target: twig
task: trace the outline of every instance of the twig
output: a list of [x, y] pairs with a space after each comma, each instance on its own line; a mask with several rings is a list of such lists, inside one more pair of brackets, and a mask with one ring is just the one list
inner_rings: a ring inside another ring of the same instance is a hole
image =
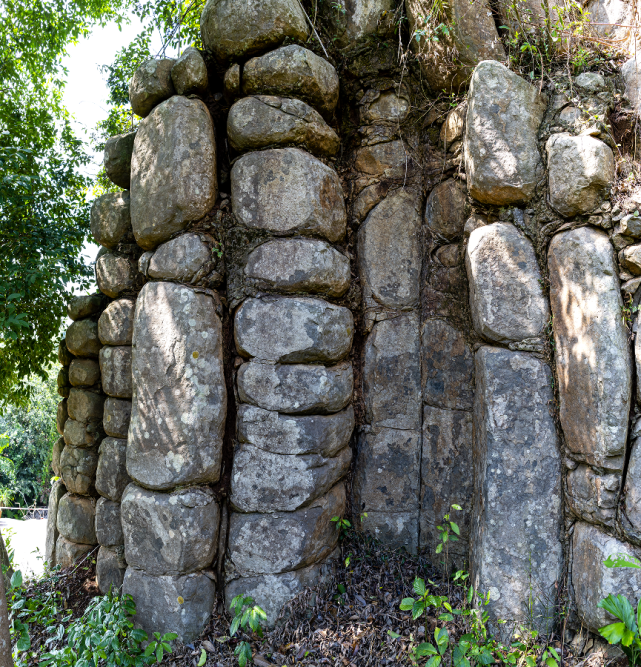
[[328, 60], [329, 56], [317, 32], [315, 27], [304, 8], [300, 0], [298, 0], [298, 3], [313, 31], [315, 36], [322, 48], [325, 55]]

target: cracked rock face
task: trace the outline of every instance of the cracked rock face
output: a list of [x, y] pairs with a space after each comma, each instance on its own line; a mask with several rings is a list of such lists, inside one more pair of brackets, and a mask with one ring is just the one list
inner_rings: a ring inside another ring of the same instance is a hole
[[148, 275], [153, 278], [165, 280], [174, 280], [182, 282], [189, 282], [212, 257], [212, 253], [207, 244], [203, 242], [197, 234], [187, 233], [169, 241], [158, 247], [151, 257], [147, 270]]
[[425, 219], [428, 226], [434, 233], [450, 241], [462, 235], [467, 216], [466, 214], [467, 208], [465, 188], [461, 183], [453, 179], [448, 179], [434, 188], [427, 199], [425, 215]]
[[56, 565], [56, 543], [59, 538], [59, 533], [57, 525], [57, 514], [59, 502], [66, 492], [66, 488], [61, 480], [53, 482], [48, 504], [48, 517], [52, 517], [53, 520], [47, 520], [47, 524], [45, 544], [45, 560], [52, 567]]
[[57, 525], [60, 534], [68, 540], [81, 544], [93, 545], [97, 544], [95, 528], [96, 499], [67, 493], [60, 500], [58, 504]]
[[79, 544], [68, 540], [61, 535], [57, 538], [55, 551], [56, 557], [56, 564], [62, 569], [72, 566], [94, 548], [92, 545]]
[[136, 266], [129, 257], [114, 254], [109, 252], [104, 254], [97, 259], [95, 267], [97, 284], [101, 292], [115, 299], [122, 293], [133, 288], [136, 280], [137, 274]]
[[85, 386], [89, 387], [97, 383], [100, 379], [100, 368], [98, 363], [93, 359], [85, 359], [80, 358], [72, 360], [69, 369], [69, 383], [73, 386]]
[[109, 193], [100, 197], [93, 203], [91, 211], [91, 232], [96, 242], [105, 247], [111, 249], [115, 248], [131, 228], [130, 207], [130, 193], [126, 191], [119, 193]]
[[637, 437], [633, 443], [625, 482], [624, 505], [621, 520], [626, 533], [637, 539], [641, 539], [641, 439]]
[[96, 577], [98, 586], [102, 594], [105, 595], [111, 591], [115, 592], [121, 589], [127, 565], [124, 559], [124, 553], [122, 547], [112, 548], [101, 546], [96, 561]]
[[93, 422], [89, 424], [71, 419], [68, 419], [65, 424], [63, 433], [64, 437], [64, 442], [75, 447], [88, 447], [99, 443], [104, 435], [100, 427], [99, 423]]
[[67, 406], [68, 414], [71, 419], [85, 423], [101, 420], [103, 413], [103, 408], [105, 397], [100, 394], [78, 388], [72, 388], [68, 399]]

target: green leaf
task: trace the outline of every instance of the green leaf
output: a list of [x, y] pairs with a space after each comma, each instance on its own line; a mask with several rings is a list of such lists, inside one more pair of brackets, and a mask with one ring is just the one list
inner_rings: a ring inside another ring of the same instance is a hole
[[634, 616], [634, 612], [629, 602], [625, 596], [619, 594], [615, 596], [611, 595], [600, 601], [597, 606], [604, 609], [625, 623], [626, 627], [631, 631], [636, 632], [637, 628]]
[[618, 553], [610, 555], [604, 562], [604, 565], [609, 568], [621, 567], [636, 568], [641, 568], [641, 560], [631, 555], [624, 553]]
[[626, 629], [624, 622], [620, 622], [605, 626], [599, 629], [599, 633], [609, 642], [607, 643], [615, 645], [620, 642]]
[[207, 655], [205, 649], [201, 647], [201, 654], [197, 664], [197, 667], [203, 667], [203, 665], [205, 665], [207, 659]]
[[21, 587], [23, 580], [22, 575], [20, 570], [16, 570], [13, 574], [10, 581], [10, 590]]
[[230, 628], [230, 636], [234, 636], [238, 630], [240, 626], [241, 621], [241, 617], [236, 615], [232, 621]]
[[435, 550], [436, 554], [440, 554], [441, 553], [443, 548], [443, 544], [441, 543], [439, 543], [436, 548]]
[[413, 589], [416, 594], [420, 596], [425, 595], [426, 591], [425, 581], [418, 577], [414, 579], [413, 585]]
[[450, 522], [450, 525], [452, 529], [456, 535], [460, 535], [460, 530], [457, 524], [453, 522]]
[[425, 667], [439, 667], [440, 664], [442, 659], [440, 655], [439, 655], [429, 658], [431, 659], [427, 662]]
[[415, 600], [412, 609], [412, 613], [413, 621], [420, 617], [423, 613], [425, 609], [425, 604], [419, 600]]
[[388, 630], [387, 633], [392, 639], [396, 639], [400, 637], [401, 635], [391, 630]]
[[400, 606], [400, 610], [407, 611], [412, 610], [415, 600], [412, 598], [405, 598], [401, 601]]
[[432, 644], [428, 643], [421, 643], [416, 647], [415, 654], [419, 657], [423, 657], [427, 655], [438, 655], [436, 648]]

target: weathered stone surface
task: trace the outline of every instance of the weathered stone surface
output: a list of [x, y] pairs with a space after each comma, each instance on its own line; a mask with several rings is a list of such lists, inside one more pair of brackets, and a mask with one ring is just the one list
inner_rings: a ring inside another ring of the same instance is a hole
[[219, 508], [212, 490], [207, 487], [192, 487], [168, 494], [146, 490], [132, 483], [128, 485], [122, 497], [121, 512], [126, 558], [129, 565], [143, 569], [150, 575], [170, 575], [185, 574], [206, 568], [210, 565], [216, 553], [219, 518]]
[[132, 394], [132, 346], [114, 346], [116, 347], [104, 346], [100, 352], [100, 366], [103, 390], [107, 395], [118, 398], [131, 398]]
[[93, 422], [88, 423], [77, 421], [72, 419], [68, 419], [65, 424], [64, 431], [64, 440], [66, 444], [76, 447], [87, 447], [98, 444], [104, 435], [99, 423]]
[[365, 344], [363, 368], [363, 389], [367, 422], [373, 426], [420, 430], [421, 414], [420, 343], [418, 314], [410, 313], [376, 323]]
[[90, 223], [91, 227], [91, 232], [96, 242], [105, 247], [111, 249], [115, 248], [131, 228], [130, 203], [130, 195], [128, 191], [116, 193], [108, 193], [95, 200], [92, 206]]
[[109, 500], [119, 503], [126, 487], [131, 481], [126, 469], [126, 454], [127, 440], [109, 437], [101, 441], [95, 480], [95, 486], [98, 493]]
[[641, 107], [641, 65], [635, 56], [627, 61], [621, 68], [621, 73], [625, 88], [625, 93], [632, 105], [638, 112]]
[[68, 414], [70, 418], [85, 423], [102, 419], [105, 396], [94, 392], [78, 388], [72, 388], [67, 403]]
[[239, 63], [235, 63], [228, 68], [224, 76], [223, 87], [225, 99], [230, 103], [235, 99], [241, 95], [240, 67]]
[[69, 367], [63, 367], [59, 369], [56, 381], [58, 393], [64, 397], [68, 397], [69, 393], [70, 384], [69, 377]]
[[115, 184], [124, 189], [129, 189], [130, 185], [131, 171], [131, 161], [136, 131], [113, 136], [105, 143], [104, 162], [104, 166], [107, 177]]
[[346, 292], [349, 287], [351, 275], [349, 259], [326, 242], [316, 239], [294, 238], [296, 239], [276, 239], [260, 245], [249, 254], [244, 271], [247, 281], [262, 289], [272, 289], [283, 292], [299, 292], [322, 293], [332, 296], [340, 296]]
[[192, 221], [200, 219], [212, 208], [217, 196], [216, 151], [213, 125], [208, 109], [201, 100], [175, 96], [155, 109], [149, 117], [141, 122], [136, 137], [132, 162], [131, 189], [131, 220], [137, 243], [146, 250], [152, 249], [186, 227]]
[[592, 136], [574, 136], [564, 133], [551, 135], [547, 142], [549, 199], [551, 206], [564, 216], [569, 217], [589, 213], [599, 206], [609, 193], [615, 176], [614, 157], [611, 148], [601, 141]]
[[622, 302], [613, 251], [606, 234], [589, 226], [556, 234], [548, 250], [551, 307], [553, 315], [560, 402], [560, 417], [567, 447], [588, 464], [621, 471], [628, 428], [628, 419], [631, 396], [631, 363], [627, 340], [627, 330], [621, 318]]
[[455, 142], [463, 139], [464, 133], [465, 121], [467, 110], [467, 103], [462, 103], [455, 108], [448, 112], [446, 118], [441, 127], [439, 138], [441, 143], [447, 148]]
[[320, 156], [334, 156], [340, 150], [340, 139], [334, 130], [326, 123], [318, 112], [304, 102], [294, 99], [262, 95], [255, 95], [238, 100], [230, 109], [227, 122], [227, 132], [230, 143], [235, 150], [242, 152], [276, 146], [298, 146]]
[[233, 212], [238, 220], [247, 227], [267, 230], [277, 235], [301, 234], [306, 235], [320, 235], [334, 242], [344, 237], [346, 226], [346, 215], [343, 192], [336, 172], [311, 155], [296, 148], [266, 150], [245, 155], [235, 162], [231, 174], [231, 192]]
[[58, 360], [60, 364], [64, 366], [69, 366], [74, 357], [67, 348], [66, 342], [66, 338], [63, 338], [60, 342], [58, 346]]
[[242, 365], [238, 370], [237, 381], [238, 391], [241, 402], [250, 403], [264, 409], [293, 414], [329, 414], [340, 411], [347, 406], [351, 398], [353, 389], [353, 370], [350, 363], [344, 362], [331, 367], [308, 365], [277, 365], [251, 362]]
[[343, 47], [351, 45], [355, 42], [368, 36], [377, 34], [381, 26], [383, 35], [390, 27], [385, 25], [385, 18], [394, 8], [394, 0], [338, 0], [337, 4], [324, 8], [331, 22], [332, 32], [337, 45]]
[[333, 66], [323, 58], [318, 56], [311, 51], [299, 45], [293, 44], [275, 50], [246, 62], [243, 69], [242, 83], [243, 93], [247, 95], [261, 94], [286, 96], [303, 100], [324, 114], [331, 113], [337, 105], [339, 94], [339, 78]]
[[52, 459], [51, 466], [55, 476], [60, 476], [60, 457], [65, 445], [64, 437], [59, 437], [56, 441], [53, 446], [52, 451]]
[[634, 601], [638, 600], [641, 587], [641, 570], [626, 568], [607, 568], [603, 563], [609, 556], [617, 554], [638, 557], [639, 553], [629, 545], [603, 533], [597, 527], [578, 521], [574, 526], [572, 560], [572, 585], [574, 589], [577, 612], [580, 620], [590, 631], [597, 632], [599, 628], [616, 621], [611, 615], [597, 606], [599, 602], [610, 594], [616, 595], [621, 594]]
[[66, 345], [71, 354], [82, 357], [98, 357], [99, 351], [102, 346], [98, 338], [97, 323], [91, 320], [83, 319], [72, 323], [68, 329], [66, 335]]
[[73, 359], [69, 367], [69, 383], [73, 386], [91, 386], [97, 383], [100, 379], [100, 367], [98, 362], [93, 359], [83, 358]]
[[197, 638], [209, 620], [216, 600], [215, 584], [207, 576], [197, 573], [184, 576], [154, 576], [128, 566], [123, 583], [123, 594], [132, 595], [136, 604], [135, 625], [144, 629], [151, 637], [153, 632], [175, 632], [181, 642], [188, 643]]
[[65, 569], [74, 565], [94, 549], [94, 545], [79, 544], [65, 539], [61, 534], [56, 541], [55, 555], [56, 553], [56, 565], [59, 565], [61, 569]]
[[212, 257], [212, 253], [208, 246], [200, 238], [197, 234], [188, 233], [171, 240], [159, 246], [150, 259], [147, 272], [150, 277], [159, 279], [189, 282]]
[[465, 186], [457, 180], [449, 179], [434, 187], [427, 200], [425, 215], [426, 223], [430, 230], [436, 235], [450, 241], [462, 235], [467, 216], [467, 210]]
[[237, 349], [240, 354], [262, 360], [285, 363], [326, 362], [338, 361], [346, 356], [351, 348], [354, 327], [353, 316], [349, 309], [331, 304], [323, 300], [303, 297], [264, 297], [259, 299], [246, 299], [236, 313], [234, 323], [234, 335]]
[[100, 291], [112, 298], [117, 298], [121, 293], [134, 287], [137, 274], [137, 268], [134, 263], [129, 257], [117, 255], [107, 252], [98, 258], [95, 265], [96, 275], [96, 280]]
[[620, 485], [621, 477], [617, 474], [600, 475], [587, 465], [581, 464], [576, 468], [568, 472], [566, 479], [567, 481], [566, 502], [572, 512], [590, 523], [613, 525], [616, 513], [617, 497]]
[[423, 401], [429, 405], [443, 408], [468, 410], [473, 407], [474, 393], [473, 380], [474, 364], [471, 350], [465, 339], [464, 335], [442, 320], [429, 319], [424, 322], [421, 330], [422, 380]]
[[351, 460], [351, 449], [345, 446], [335, 457], [326, 458], [319, 454], [289, 455], [276, 454], [242, 443], [235, 450], [232, 474], [230, 502], [237, 511], [266, 513], [283, 511], [290, 512], [305, 506], [329, 490], [347, 473]]
[[397, 549], [404, 548], [411, 553], [416, 553], [418, 546], [419, 522], [419, 509], [406, 512], [383, 512], [373, 511], [367, 512], [367, 517], [363, 516], [356, 529], [372, 535], [383, 544], [392, 545]]
[[590, 29], [596, 37], [614, 41], [621, 53], [635, 53], [635, 48], [638, 44], [638, 33], [635, 28], [636, 4], [627, 0], [589, 0], [585, 7], [590, 13]]
[[[547, 365], [531, 354], [484, 346], [475, 353], [476, 391], [474, 413], [475, 516], [470, 551], [473, 584], [476, 589], [490, 592], [489, 610], [492, 618], [526, 622], [530, 603], [535, 626], [549, 632], [554, 614], [543, 613], [549, 595], [554, 598], [554, 585], [562, 574], [563, 554], [560, 535], [562, 517], [560, 457], [555, 426], [548, 407], [553, 402], [552, 375]], [[532, 590], [539, 592], [532, 601]]]
[[[428, 551], [437, 562], [436, 547], [441, 541], [437, 526], [442, 524], [443, 516], [449, 512], [460, 529], [459, 542], [451, 542], [448, 547], [448, 553], [458, 566], [466, 566], [468, 561], [469, 540], [472, 518], [474, 469], [473, 462], [473, 433], [472, 414], [468, 411], [443, 409], [425, 405], [423, 416], [421, 471], [420, 526], [420, 546]], [[462, 511], [451, 510], [452, 504], [460, 505]]]
[[351, 405], [341, 412], [331, 415], [289, 416], [266, 410], [246, 404], [238, 405], [237, 425], [237, 437], [240, 443], [246, 443], [263, 450], [277, 454], [296, 455], [317, 454], [325, 458], [333, 457], [348, 444], [355, 424], [354, 411]]
[[100, 317], [98, 321], [98, 335], [101, 343], [105, 345], [132, 345], [133, 329], [136, 301], [132, 298], [122, 298], [109, 304]]
[[127, 469], [133, 479], [150, 488], [169, 489], [181, 484], [217, 481], [219, 477], [227, 398], [223, 371], [222, 348], [222, 328], [213, 298], [176, 283], [147, 283], [138, 296], [133, 344], [133, 403], [127, 452]]
[[637, 239], [641, 237], [641, 216], [633, 214], [630, 214], [623, 217], [620, 222], [620, 229], [622, 234], [633, 237], [633, 238]]
[[97, 500], [95, 511], [95, 529], [97, 542], [102, 546], [115, 547], [123, 544], [124, 540], [121, 522], [121, 506], [119, 502], [114, 502], [104, 497]]
[[356, 170], [372, 176], [401, 179], [405, 176], [410, 164], [410, 156], [402, 140], [397, 140], [363, 147], [357, 151], [354, 165]]
[[63, 399], [63, 400], [59, 402], [57, 407], [56, 422], [56, 427], [59, 434], [63, 435], [64, 431], [64, 427], [68, 417], [67, 403], [67, 399]]
[[470, 236], [466, 249], [465, 259], [470, 291], [470, 305], [474, 327], [479, 334], [492, 341], [515, 341], [538, 336], [549, 321], [549, 308], [541, 287], [542, 279], [532, 244], [514, 225], [506, 223], [496, 223], [476, 229]]
[[[68, 317], [74, 321], [86, 318], [99, 312], [103, 302], [103, 297], [97, 294], [95, 295], [86, 295], [73, 298], [69, 303], [67, 309]], [[68, 363], [62, 365], [68, 365]]]
[[577, 86], [590, 93], [596, 93], [600, 92], [606, 88], [605, 78], [600, 74], [596, 72], [585, 72], [576, 77], [574, 82]]
[[269, 514], [248, 514], [232, 513], [230, 517], [229, 536], [229, 561], [226, 565], [227, 577], [232, 573], [244, 577], [262, 574], [276, 574], [301, 568], [322, 560], [329, 556], [335, 548], [338, 540], [338, 532], [331, 518], [345, 515], [346, 497], [344, 484], [340, 483], [305, 508], [292, 512], [280, 512]]
[[533, 195], [536, 186], [542, 174], [542, 166], [537, 144], [538, 129], [546, 109], [546, 103], [536, 87], [530, 84], [498, 62], [487, 60], [477, 65], [471, 80], [466, 124], [465, 145], [465, 160], [468, 188], [471, 196], [483, 203], [501, 206], [527, 202]]
[[56, 544], [59, 537], [59, 533], [57, 525], [57, 516], [59, 501], [66, 494], [66, 489], [62, 481], [58, 480], [52, 483], [48, 504], [48, 513], [45, 544], [45, 561], [51, 569], [56, 565]]
[[633, 440], [632, 449], [629, 461], [623, 497], [623, 510], [621, 513], [621, 522], [626, 534], [637, 540], [641, 540], [641, 438], [637, 437]]
[[132, 406], [131, 401], [108, 397], [105, 402], [103, 416], [103, 427], [106, 434], [116, 438], [127, 438]]
[[641, 275], [641, 244], [629, 246], [623, 249], [619, 252], [619, 260], [621, 267], [627, 270], [634, 275]]
[[207, 90], [208, 82], [208, 76], [205, 62], [200, 52], [195, 47], [188, 47], [174, 64], [171, 70], [171, 77], [175, 91], [179, 95], [202, 94]]
[[410, 110], [411, 104], [406, 94], [402, 93], [399, 95], [394, 91], [387, 91], [379, 93], [376, 99], [361, 106], [361, 122], [369, 124], [381, 124], [385, 125], [402, 123], [407, 117]]
[[200, 23], [202, 40], [205, 47], [213, 52], [221, 62], [270, 50], [278, 46], [287, 38], [305, 41], [308, 35], [308, 29], [304, 13], [296, 0], [264, 0], [257, 5], [249, 0], [208, 0], [202, 13]]
[[331, 566], [324, 564], [315, 564], [307, 567], [279, 574], [267, 574], [250, 577], [238, 578], [227, 583], [225, 589], [225, 598], [230, 600], [238, 594], [251, 595], [264, 612], [268, 615], [264, 625], [269, 628], [274, 626], [283, 606], [306, 588], [321, 585], [329, 580], [331, 573]]
[[60, 500], [58, 504], [57, 525], [60, 534], [67, 539], [76, 543], [92, 545], [96, 543], [95, 520], [96, 502], [94, 498], [67, 493]]
[[116, 548], [110, 548], [105, 546], [101, 546], [96, 561], [96, 576], [98, 587], [103, 595], [120, 590], [122, 587], [127, 565], [124, 559], [124, 552], [122, 547]]
[[389, 195], [369, 213], [358, 234], [358, 247], [360, 271], [365, 299], [370, 306], [378, 304], [390, 308], [407, 308], [417, 305], [419, 296], [419, 282], [421, 265], [420, 232], [421, 221], [418, 209], [420, 199], [413, 190], [398, 190]]
[[69, 492], [80, 495], [88, 495], [94, 492], [94, 478], [98, 462], [98, 448], [95, 446], [82, 448], [66, 445], [63, 450], [60, 457], [60, 466], [61, 476], [66, 487]]
[[421, 436], [419, 431], [379, 428], [363, 430], [359, 437], [353, 489], [355, 515], [373, 511], [394, 513], [401, 512], [417, 512], [419, 503], [419, 487]]
[[129, 98], [133, 112], [143, 118], [149, 115], [154, 107], [172, 96], [175, 92], [171, 75], [171, 71], [176, 61], [172, 59], [151, 59], [147, 61], [136, 70], [130, 83], [129, 92]]

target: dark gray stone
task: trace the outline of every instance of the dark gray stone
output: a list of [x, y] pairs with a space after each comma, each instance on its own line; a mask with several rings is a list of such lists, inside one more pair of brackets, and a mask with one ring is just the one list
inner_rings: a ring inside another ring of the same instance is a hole
[[61, 365], [65, 366], [69, 366], [74, 357], [69, 351], [66, 344], [66, 338], [63, 338], [60, 342], [58, 346], [58, 360]]
[[601, 524], [613, 526], [616, 515], [617, 498], [621, 482], [621, 476], [617, 474], [600, 475], [587, 465], [582, 464], [568, 472], [566, 479], [566, 502], [570, 510], [577, 516], [591, 523]]
[[435, 236], [450, 241], [462, 236], [467, 216], [466, 190], [463, 184], [453, 179], [448, 179], [434, 188], [427, 199], [425, 214], [425, 220], [428, 227]]
[[362, 147], [357, 151], [354, 165], [355, 169], [371, 176], [393, 179], [404, 179], [411, 164], [410, 153], [401, 139]]
[[405, 548], [409, 553], [416, 554], [418, 547], [419, 521], [419, 509], [406, 512], [381, 512], [375, 511], [367, 512], [367, 517], [363, 515], [357, 526], [358, 530], [372, 535], [383, 544], [392, 546], [396, 549]]
[[[68, 303], [67, 312], [69, 318], [75, 321], [90, 317], [98, 313], [103, 305], [103, 297], [100, 295], [87, 295], [75, 297]], [[69, 362], [65, 363], [60, 362], [68, 366]]]
[[78, 388], [72, 388], [68, 399], [67, 406], [68, 414], [69, 418], [86, 423], [93, 421], [99, 421], [102, 419], [105, 396], [94, 392]]
[[100, 445], [95, 481], [95, 486], [98, 493], [109, 500], [119, 503], [126, 487], [131, 481], [126, 469], [126, 458], [127, 440], [109, 437], [104, 439]]
[[92, 206], [90, 223], [91, 227], [91, 232], [96, 242], [106, 248], [114, 249], [131, 229], [130, 202], [130, 191], [115, 193], [108, 193], [95, 200]]
[[101, 546], [112, 547], [123, 545], [124, 541], [123, 532], [121, 522], [121, 507], [119, 502], [115, 502], [103, 497], [96, 502], [95, 529], [97, 541]]
[[131, 258], [107, 252], [97, 259], [95, 268], [96, 272], [96, 280], [100, 291], [110, 297], [115, 299], [122, 293], [135, 287], [137, 277], [138, 277], [137, 267]]
[[51, 466], [55, 476], [60, 476], [60, 457], [65, 445], [64, 437], [59, 437], [56, 441], [53, 446], [52, 453], [52, 459]]
[[136, 133], [134, 131], [111, 137], [105, 144], [104, 162], [104, 166], [107, 177], [114, 183], [120, 187], [128, 190], [130, 186], [131, 170], [131, 160]]
[[48, 512], [45, 543], [45, 561], [50, 569], [56, 565], [56, 546], [59, 535], [57, 524], [57, 517], [59, 501], [65, 495], [66, 491], [64, 484], [61, 480], [56, 480], [52, 485], [48, 503]]
[[55, 551], [56, 555], [56, 563], [62, 570], [74, 566], [86, 556], [90, 552], [96, 547], [92, 545], [79, 544], [66, 539], [61, 535], [57, 538]]
[[124, 556], [124, 550], [122, 547], [110, 548], [105, 546], [101, 546], [96, 561], [96, 576], [98, 587], [103, 595], [121, 590], [127, 566]]
[[96, 384], [100, 379], [100, 367], [98, 362], [94, 359], [82, 358], [77, 358], [72, 361], [69, 367], [69, 382], [72, 386], [87, 387]]
[[632, 444], [632, 449], [628, 465], [623, 496], [623, 506], [621, 514], [621, 520], [626, 536], [641, 541], [641, 438], [636, 437]]
[[176, 61], [172, 59], [151, 59], [142, 64], [135, 72], [130, 83], [129, 92], [129, 98], [133, 112], [139, 116], [144, 117], [148, 116], [154, 107], [170, 97], [175, 93], [171, 75], [171, 70]]
[[97, 323], [91, 320], [86, 319], [82, 319], [71, 324], [66, 333], [66, 345], [70, 353], [75, 356], [97, 358], [100, 350], [102, 346], [98, 337]]
[[104, 406], [103, 421], [103, 427], [106, 434], [115, 438], [127, 438], [132, 407], [132, 402], [127, 400], [122, 400], [110, 397], [108, 397], [105, 402]]
[[101, 315], [98, 321], [98, 335], [101, 342], [105, 345], [131, 345], [132, 341], [136, 299], [125, 297], [112, 302], [107, 307]]
[[60, 500], [58, 504], [57, 525], [60, 534], [68, 540], [81, 544], [96, 545], [96, 539], [95, 524], [96, 502], [94, 498], [67, 493]]
[[64, 440], [66, 444], [76, 447], [89, 447], [98, 444], [104, 436], [104, 434], [99, 422], [91, 422], [87, 423], [78, 421], [72, 419], [68, 419], [65, 424], [64, 431]]
[[132, 346], [114, 346], [116, 347], [104, 346], [100, 352], [100, 366], [103, 391], [109, 396], [120, 398], [131, 398], [132, 394]]
[[56, 427], [59, 434], [63, 435], [64, 431], [64, 427], [68, 417], [67, 403], [67, 399], [64, 399], [59, 402], [57, 407], [56, 422]]
[[178, 95], [202, 94], [206, 92], [208, 84], [208, 77], [206, 64], [200, 52], [195, 47], [188, 47], [174, 64], [171, 71], [171, 77], [175, 90]]
[[68, 492], [84, 496], [94, 493], [94, 482], [98, 461], [98, 448], [95, 446], [82, 448], [66, 445], [63, 450], [60, 457], [60, 468], [61, 476]]
[[191, 281], [204, 265], [212, 259], [212, 253], [210, 249], [200, 238], [197, 234], [186, 233], [159, 246], [150, 259], [146, 273], [152, 278], [185, 282]]

